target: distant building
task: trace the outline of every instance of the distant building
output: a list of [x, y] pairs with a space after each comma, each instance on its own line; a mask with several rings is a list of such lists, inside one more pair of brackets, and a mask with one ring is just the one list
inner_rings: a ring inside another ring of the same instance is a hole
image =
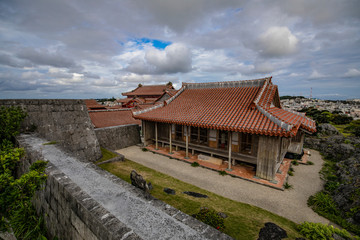
[[156, 103], [157, 102], [162, 102], [173, 96], [177, 91], [173, 88], [172, 84], [167, 84], [165, 85], [148, 85], [142, 86], [142, 85], [131, 91], [130, 92], [122, 93], [123, 96], [127, 96], [128, 97], [124, 99], [120, 99], [123, 108], [136, 108], [134, 107], [144, 108], [145, 105], [152, 105]]
[[231, 169], [232, 165], [238, 161], [250, 163], [256, 165], [256, 176], [269, 180], [273, 180], [286, 152], [300, 153], [302, 151], [305, 131], [311, 133], [316, 132], [315, 122], [299, 113], [285, 110], [281, 108], [277, 85], [272, 85], [271, 77], [256, 80], [212, 83], [183, 83], [182, 88], [173, 96], [163, 102], [148, 108], [133, 112], [135, 118], [141, 120], [145, 145], [152, 143], [158, 144], [160, 142], [170, 145], [170, 153], [173, 145], [185, 149], [187, 156], [189, 149], [204, 153], [228, 158], [228, 168]]
[[145, 99], [149, 98], [156, 99], [160, 97], [164, 94], [165, 91], [170, 91], [168, 92], [175, 91], [175, 90], [172, 85], [173, 84], [168, 84], [164, 85], [141, 85], [139, 86], [135, 89], [129, 92], [123, 93], [122, 94], [122, 95], [127, 97], [128, 98], [141, 98]]

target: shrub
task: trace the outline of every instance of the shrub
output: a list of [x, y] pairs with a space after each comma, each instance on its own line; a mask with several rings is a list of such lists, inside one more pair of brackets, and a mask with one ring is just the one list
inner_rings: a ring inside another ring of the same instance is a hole
[[288, 174], [289, 176], [293, 176], [293, 174], [294, 176], [293, 171], [289, 171]]
[[144, 152], [147, 152], [149, 150], [146, 148], [142, 148], [143, 153]]
[[0, 231], [6, 231], [12, 229], [17, 239], [45, 239], [46, 231], [43, 218], [36, 215], [36, 211], [31, 202], [34, 193], [41, 188], [47, 177], [44, 171], [47, 163], [43, 161], [38, 161], [32, 164], [29, 171], [17, 179], [15, 178], [17, 165], [24, 153], [24, 149], [14, 148], [14, 142], [15, 136], [19, 133], [20, 125], [26, 114], [20, 108], [10, 107], [9, 108], [1, 107], [0, 110]]
[[198, 162], [194, 162], [190, 165], [193, 167], [198, 167], [200, 164]]
[[211, 209], [205, 208], [201, 208], [199, 212], [193, 216], [195, 217], [195, 218], [203, 222], [208, 225], [213, 227], [218, 230], [223, 232], [225, 229], [224, 219], [218, 215], [216, 211]]
[[345, 239], [360, 239], [359, 237], [355, 237], [351, 236], [351, 234], [345, 230], [341, 230], [337, 228], [335, 228], [331, 225], [326, 225], [319, 223], [318, 223], [305, 222], [300, 225], [299, 224], [299, 229], [300, 233], [304, 235], [307, 239], [312, 240], [317, 240], [322, 239], [326, 240], [329, 239], [333, 239], [333, 237], [332, 237], [334, 233]]
[[335, 203], [329, 194], [328, 194], [324, 192], [319, 192], [314, 195], [309, 197], [308, 202], [308, 206], [311, 206], [315, 211], [316, 212], [322, 212], [337, 215], [339, 214], [339, 211], [338, 211]]
[[224, 176], [228, 174], [227, 173], [226, 171], [220, 171], [219, 174], [220, 175]]
[[4, 107], [3, 105], [0, 109], [0, 143], [1, 143], [6, 140], [8, 140], [13, 141], [14, 137], [19, 133], [21, 122], [23, 121], [26, 116], [26, 114], [21, 108], [17, 107]]

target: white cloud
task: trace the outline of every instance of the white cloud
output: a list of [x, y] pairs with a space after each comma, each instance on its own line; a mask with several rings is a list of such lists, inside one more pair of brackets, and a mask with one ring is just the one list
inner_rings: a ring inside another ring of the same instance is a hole
[[[179, 43], [173, 43], [165, 48], [164, 50], [160, 50], [154, 47], [148, 47], [143, 50], [143, 53], [139, 50], [131, 53], [126, 53], [126, 55], [130, 55], [130, 59], [129, 64], [126, 68], [127, 71], [139, 74], [169, 74], [183, 72], [181, 73], [189, 72], [192, 68], [192, 59], [191, 52], [187, 46], [183, 44]], [[120, 59], [124, 59], [124, 55], [118, 58]]]
[[250, 63], [246, 64], [233, 57], [227, 55], [225, 51], [220, 49], [216, 50], [197, 49], [193, 51], [193, 67], [197, 72], [212, 73], [210, 74], [219, 73], [225, 73], [227, 74], [234, 73], [248, 74], [254, 71], [254, 65]]
[[256, 73], [267, 74], [272, 72], [276, 69], [275, 68], [270, 62], [263, 62], [255, 64], [255, 71]]
[[343, 75], [346, 77], [352, 78], [353, 77], [359, 77], [360, 75], [360, 71], [354, 68], [350, 69]]
[[318, 79], [327, 77], [327, 75], [319, 73], [317, 70], [314, 70], [309, 77], [309, 79]]
[[22, 78], [25, 79], [36, 79], [41, 78], [44, 74], [41, 73], [37, 71], [25, 71], [27, 72], [23, 72], [21, 75]]
[[287, 27], [271, 27], [264, 33], [259, 37], [258, 42], [258, 46], [260, 49], [260, 54], [267, 57], [280, 57], [288, 55], [295, 53], [297, 49], [298, 39], [291, 32]]

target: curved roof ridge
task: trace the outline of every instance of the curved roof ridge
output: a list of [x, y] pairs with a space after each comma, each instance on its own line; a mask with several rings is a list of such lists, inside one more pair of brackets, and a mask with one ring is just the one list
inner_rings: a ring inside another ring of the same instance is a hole
[[210, 88], [214, 88], [241, 87], [258, 87], [262, 86], [265, 82], [269, 82], [271, 81], [271, 77], [267, 77], [267, 78], [256, 79], [252, 80], [248, 80], [230, 81], [217, 82], [197, 83], [183, 83], [183, 86], [187, 86], [188, 89]]
[[161, 104], [157, 104], [152, 107], [148, 108], [138, 111], [132, 111], [133, 116], [134, 116], [144, 113], [151, 111], [164, 106], [164, 103], [159, 103]]
[[257, 105], [256, 104], [257, 109], [267, 117], [273, 122], [280, 127], [289, 132], [293, 127], [293, 125], [287, 123], [281, 120], [264, 109], [261, 106]]

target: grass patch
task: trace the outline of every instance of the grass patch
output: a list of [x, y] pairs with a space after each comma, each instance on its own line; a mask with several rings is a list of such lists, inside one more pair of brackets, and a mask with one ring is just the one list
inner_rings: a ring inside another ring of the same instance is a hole
[[102, 158], [99, 160], [95, 162], [98, 163], [109, 160], [117, 156], [118, 156], [118, 155], [102, 147], [101, 146]]
[[144, 152], [147, 152], [149, 150], [146, 148], [142, 148], [143, 153]]
[[309, 165], [313, 165], [315, 164], [311, 161], [307, 161], [307, 163], [305, 164]]
[[284, 188], [287, 189], [291, 189], [294, 187], [292, 185], [287, 182], [284, 184]]
[[225, 176], [226, 174], [227, 176], [227, 172], [225, 171], [219, 171], [219, 175]]
[[[224, 219], [225, 223], [225, 233], [236, 239], [257, 239], [260, 230], [266, 222], [273, 222], [286, 230], [290, 240], [301, 236], [297, 229], [297, 224], [287, 219], [260, 208], [247, 204], [234, 201], [202, 189], [190, 184], [181, 181], [165, 174], [161, 173], [129, 160], [125, 159], [125, 162], [120, 162], [106, 163], [99, 166], [122, 179], [130, 183], [130, 173], [133, 169], [143, 176], [146, 181], [150, 181], [154, 187], [151, 193], [154, 197], [163, 201], [189, 215], [197, 214], [201, 207], [207, 207], [216, 211], [225, 213], [229, 218]], [[182, 193], [186, 191], [190, 191], [200, 193], [208, 196], [208, 198], [195, 198]], [[176, 190], [176, 195], [171, 195], [167, 194], [162, 190], [166, 187]]]
[[351, 134], [351, 132], [347, 130], [345, 130], [345, 128], [350, 126], [350, 124], [339, 125], [331, 124], [342, 134], [343, 134], [344, 137], [349, 137]]
[[199, 163], [198, 162], [195, 162], [191, 163], [191, 166], [194, 167], [198, 167], [199, 165]]
[[53, 145], [58, 143], [56, 141], [52, 141], [50, 142], [45, 143], [42, 145]]

